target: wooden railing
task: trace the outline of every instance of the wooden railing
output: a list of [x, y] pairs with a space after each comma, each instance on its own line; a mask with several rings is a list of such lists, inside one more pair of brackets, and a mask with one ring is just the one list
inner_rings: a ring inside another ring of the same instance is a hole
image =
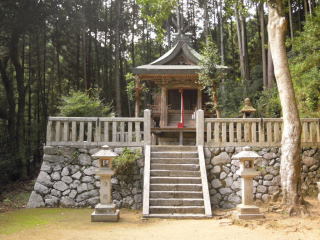
[[142, 146], [150, 143], [151, 137], [150, 129], [151, 119], [151, 115], [150, 110], [144, 110], [144, 118], [133, 118], [111, 117], [49, 117], [47, 127], [47, 136], [46, 145], [62, 145], [74, 146], [89, 145], [100, 146], [104, 145], [115, 146]]
[[[204, 121], [204, 145], [213, 147], [236, 146], [243, 146], [247, 145], [252, 146], [281, 146], [281, 136], [283, 124], [282, 123], [282, 119], [268, 118], [247, 118], [243, 119], [237, 118], [226, 119], [206, 118]], [[311, 118], [309, 119], [305, 118], [301, 119], [302, 129], [302, 134], [301, 138], [302, 146], [308, 146], [313, 147], [320, 146], [320, 119]]]

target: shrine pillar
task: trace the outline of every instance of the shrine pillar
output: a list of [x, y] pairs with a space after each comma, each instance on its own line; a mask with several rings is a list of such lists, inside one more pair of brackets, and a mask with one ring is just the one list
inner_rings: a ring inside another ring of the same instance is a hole
[[163, 86], [161, 86], [161, 91], [160, 108], [160, 127], [164, 127], [167, 126], [167, 88]]
[[140, 78], [137, 76], [136, 75], [135, 82], [135, 117], [139, 117], [140, 112], [141, 100], [141, 85]]
[[197, 91], [197, 109], [202, 109], [202, 93], [201, 88], [198, 88]]

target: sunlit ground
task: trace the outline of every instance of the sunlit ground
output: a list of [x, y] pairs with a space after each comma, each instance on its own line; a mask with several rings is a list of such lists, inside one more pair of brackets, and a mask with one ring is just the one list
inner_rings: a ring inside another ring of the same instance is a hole
[[313, 216], [300, 218], [295, 217], [291, 218], [275, 213], [266, 213], [266, 220], [252, 221], [234, 221], [225, 214], [229, 212], [217, 211], [215, 217], [211, 219], [194, 220], [152, 219], [145, 220], [141, 219], [141, 212], [121, 209], [120, 221], [116, 223], [91, 223], [90, 216], [92, 209], [27, 209], [13, 210], [6, 212], [0, 214], [0, 240], [18, 239], [25, 240], [55, 240], [59, 239], [74, 240], [81, 240], [126, 239], [130, 240], [137, 239], [141, 240], [146, 239], [181, 239], [218, 240], [216, 239], [231, 240], [248, 240], [257, 238], [271, 240], [320, 240], [320, 224], [319, 209], [320, 205], [316, 200], [312, 200], [313, 206], [311, 210]]

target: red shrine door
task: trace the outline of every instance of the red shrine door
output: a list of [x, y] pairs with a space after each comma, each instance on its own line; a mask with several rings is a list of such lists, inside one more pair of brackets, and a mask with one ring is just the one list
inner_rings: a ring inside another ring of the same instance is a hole
[[168, 126], [176, 127], [180, 128], [187, 127], [192, 127], [194, 120], [193, 122], [192, 116], [197, 107], [197, 89], [169, 89], [168, 92]]

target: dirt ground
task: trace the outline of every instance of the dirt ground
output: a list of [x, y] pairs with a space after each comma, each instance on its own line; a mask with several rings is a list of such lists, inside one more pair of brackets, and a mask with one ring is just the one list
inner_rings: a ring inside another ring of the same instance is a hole
[[0, 214], [0, 240], [59, 240], [111, 240], [115, 239], [119, 240], [136, 240], [163, 239], [168, 240], [172, 239], [179, 240], [197, 239], [206, 240], [249, 240], [253, 239], [270, 240], [320, 240], [320, 203], [314, 199], [307, 199], [312, 205], [310, 208], [311, 215], [307, 217], [291, 217], [272, 211], [268, 211], [270, 206], [263, 206], [262, 210], [266, 214], [266, 219], [253, 221], [233, 220], [230, 215], [232, 211], [215, 211], [215, 216], [211, 219], [196, 220], [152, 219], [145, 220], [141, 219], [141, 212], [121, 209], [121, 220], [117, 223], [90, 223], [90, 215], [93, 209], [24, 209], [7, 211]]

